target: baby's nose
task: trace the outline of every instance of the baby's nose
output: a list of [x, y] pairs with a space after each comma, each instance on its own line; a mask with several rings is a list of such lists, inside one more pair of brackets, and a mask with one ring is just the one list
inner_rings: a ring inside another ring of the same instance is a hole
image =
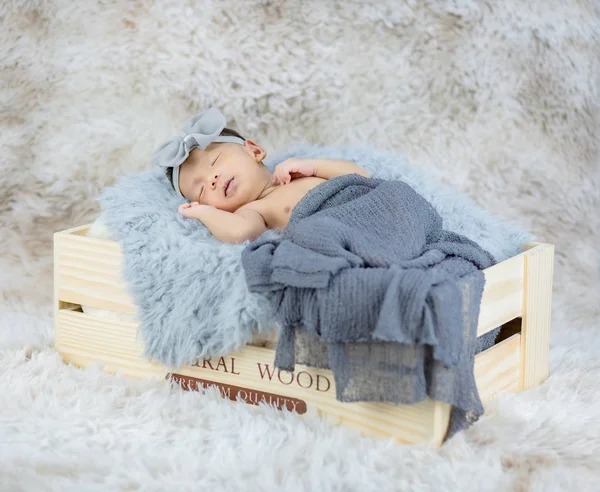
[[211, 178], [211, 185], [214, 190], [216, 188], [219, 177], [219, 175], [218, 174], [214, 174]]

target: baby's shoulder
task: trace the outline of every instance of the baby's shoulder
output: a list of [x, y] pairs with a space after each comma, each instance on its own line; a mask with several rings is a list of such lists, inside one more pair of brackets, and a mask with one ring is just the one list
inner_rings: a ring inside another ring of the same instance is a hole
[[288, 190], [283, 190], [283, 186], [279, 189], [275, 190], [267, 195], [244, 205], [237, 210], [248, 210], [256, 212], [266, 218], [274, 213], [280, 208], [282, 203], [285, 202], [288, 195]]
[[256, 200], [247, 203], [238, 209], [238, 211], [254, 211], [258, 213], [263, 214], [265, 210], [270, 205], [271, 201], [266, 199], [269, 197], [263, 197]]

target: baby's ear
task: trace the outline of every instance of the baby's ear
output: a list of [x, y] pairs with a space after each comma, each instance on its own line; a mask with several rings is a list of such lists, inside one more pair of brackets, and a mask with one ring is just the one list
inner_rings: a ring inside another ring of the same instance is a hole
[[244, 147], [252, 153], [257, 162], [261, 162], [265, 158], [267, 154], [265, 150], [256, 143], [250, 139], [246, 139], [244, 143]]

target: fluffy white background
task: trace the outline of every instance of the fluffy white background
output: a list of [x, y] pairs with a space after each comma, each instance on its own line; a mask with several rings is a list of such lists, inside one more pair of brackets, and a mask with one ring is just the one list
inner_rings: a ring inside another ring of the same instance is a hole
[[[596, 1], [393, 1], [127, 1], [10, 1], [0, 4], [0, 252], [0, 490], [193, 490], [209, 485], [225, 490], [528, 490], [597, 490], [600, 485], [600, 387], [599, 328], [600, 170], [598, 128], [600, 57], [600, 11]], [[483, 420], [436, 451], [361, 438], [349, 430], [272, 411], [258, 413], [208, 394], [182, 393], [161, 383], [139, 382], [64, 366], [51, 347], [52, 232], [92, 221], [99, 212], [95, 197], [120, 174], [147, 168], [151, 151], [193, 113], [213, 104], [224, 110], [233, 126], [274, 152], [300, 140], [326, 144], [368, 143], [405, 151], [413, 161], [474, 198], [479, 204], [520, 224], [557, 247], [550, 380], [531, 391], [495, 400]]]

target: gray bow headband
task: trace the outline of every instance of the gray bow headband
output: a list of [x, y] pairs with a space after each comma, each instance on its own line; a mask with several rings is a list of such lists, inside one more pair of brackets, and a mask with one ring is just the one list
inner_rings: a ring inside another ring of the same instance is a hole
[[173, 184], [176, 191], [180, 197], [183, 197], [179, 187], [179, 167], [187, 158], [192, 149], [197, 148], [204, 149], [210, 144], [214, 142], [228, 142], [237, 143], [243, 145], [244, 140], [234, 136], [220, 136], [221, 132], [226, 125], [226, 120], [223, 114], [217, 108], [210, 108], [193, 116], [186, 124], [183, 129], [186, 134], [184, 137], [178, 136], [166, 142], [154, 151], [152, 158], [154, 164], [163, 168], [173, 167]]

